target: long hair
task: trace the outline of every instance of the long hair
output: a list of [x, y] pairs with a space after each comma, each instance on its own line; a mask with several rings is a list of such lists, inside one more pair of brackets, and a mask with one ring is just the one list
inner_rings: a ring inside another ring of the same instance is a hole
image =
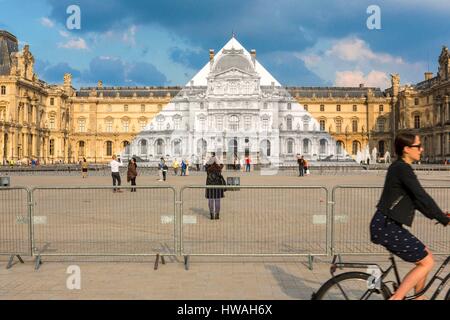
[[396, 136], [394, 144], [395, 146], [395, 152], [398, 158], [402, 158], [403, 154], [404, 147], [413, 145], [415, 140], [416, 135], [409, 133], [401, 133]]

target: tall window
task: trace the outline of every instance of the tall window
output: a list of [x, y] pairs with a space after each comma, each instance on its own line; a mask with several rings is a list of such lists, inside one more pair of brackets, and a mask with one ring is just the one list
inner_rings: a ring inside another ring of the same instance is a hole
[[353, 112], [357, 112], [357, 105], [353, 105]]
[[321, 139], [320, 142], [320, 148], [319, 150], [320, 154], [326, 154], [327, 144], [327, 140], [323, 139]]
[[52, 114], [51, 116], [50, 114], [49, 123], [49, 128], [51, 129], [55, 129], [55, 124], [56, 118], [54, 114]]
[[51, 139], [49, 143], [49, 150], [50, 156], [54, 156], [55, 152], [53, 151], [55, 151], [54, 147], [55, 149], [55, 140], [53, 139]]
[[1, 91], [0, 89], [1, 95], [6, 95], [6, 86], [1, 86]]
[[79, 145], [78, 154], [79, 157], [84, 157], [85, 155], [85, 142], [83, 141], [79, 141]]
[[175, 117], [174, 118], [174, 128], [175, 130], [179, 130], [181, 125], [181, 117], [177, 116]]
[[159, 131], [163, 130], [163, 126], [165, 118], [163, 117], [158, 117], [157, 120], [157, 130]]
[[336, 151], [337, 155], [342, 155], [343, 153], [344, 147], [344, 143], [341, 141], [337, 141], [336, 144]]
[[307, 111], [308, 111], [308, 105], [304, 105], [304, 110]]
[[157, 155], [163, 155], [164, 153], [164, 143], [162, 139], [158, 139], [156, 143], [157, 150], [156, 150]]
[[232, 131], [238, 131], [239, 129], [239, 119], [238, 117], [233, 115], [233, 116], [230, 117], [229, 122], [229, 129]]
[[269, 118], [267, 117], [263, 117], [262, 120], [262, 129], [266, 131], [270, 130], [269, 129]]
[[419, 98], [415, 98], [414, 101], [414, 105], [419, 105]]
[[341, 133], [342, 131], [342, 121], [341, 119], [337, 119], [336, 122], [336, 133]]
[[129, 122], [130, 121], [126, 120], [125, 121], [124, 120], [122, 124], [123, 126], [123, 132], [128, 132], [129, 130]]
[[114, 130], [112, 130], [113, 126], [113, 121], [111, 119], [107, 119], [109, 120], [106, 120], [106, 124], [105, 128], [106, 132], [110, 133]]
[[379, 112], [383, 112], [384, 110], [384, 106], [383, 105], [379, 105]]
[[106, 144], [106, 155], [108, 156], [112, 156], [112, 153], [113, 145], [112, 141], [107, 141]]
[[292, 105], [293, 104], [289, 103], [287, 105], [287, 110], [291, 110], [292, 109]]
[[323, 112], [325, 111], [325, 106], [324, 105], [320, 105], [320, 111]]
[[341, 111], [341, 105], [337, 105], [336, 107], [336, 111], [339, 112]]
[[216, 119], [216, 124], [217, 130], [221, 131], [222, 129], [223, 131], [223, 117], [219, 116], [217, 116]]
[[287, 130], [292, 130], [292, 119], [293, 121], [292, 117], [288, 116], [286, 120], [287, 122]]
[[181, 142], [180, 140], [176, 140], [174, 143], [174, 155], [180, 156], [181, 154]]
[[128, 141], [124, 141], [123, 143], [123, 147], [125, 152], [123, 152], [127, 155], [131, 154], [130, 153], [130, 143]]
[[310, 140], [308, 139], [304, 139], [303, 142], [303, 153], [308, 154], [310, 153]]
[[358, 132], [358, 121], [356, 120], [352, 120], [352, 132], [354, 133]]
[[306, 117], [303, 120], [303, 130], [305, 131], [309, 131], [309, 119], [310, 118]]
[[147, 140], [141, 140], [140, 143], [140, 154], [143, 155], [147, 155]]
[[145, 109], [145, 105], [141, 105], [141, 112], [144, 113], [146, 108]]
[[359, 150], [360, 152], [360, 143], [357, 141], [353, 141], [352, 146], [352, 155], [356, 155]]
[[50, 98], [50, 105], [53, 106], [54, 105], [54, 101], [55, 99], [54, 98]]
[[415, 115], [414, 118], [414, 127], [415, 129], [419, 129], [420, 127], [420, 117], [419, 115]]
[[244, 122], [245, 130], [247, 131], [251, 129], [251, 117], [247, 117], [249, 116], [245, 117]]
[[202, 114], [199, 118], [199, 127], [201, 131], [205, 131], [206, 129], [206, 117], [203, 115]]
[[293, 154], [294, 152], [294, 141], [291, 139], [290, 138], [287, 142], [287, 153], [289, 154]]
[[129, 111], [128, 105], [124, 105], [124, 112], [128, 112], [128, 109]]
[[145, 130], [146, 124], [147, 124], [146, 120], [140, 120], [139, 122], [139, 126], [141, 131]]
[[385, 128], [385, 120], [383, 118], [379, 118], [377, 121], [378, 131], [380, 132], [384, 132]]
[[79, 119], [78, 122], [79, 128], [79, 132], [85, 132], [85, 119]]
[[320, 120], [319, 124], [320, 122], [320, 131], [325, 131], [325, 120]]

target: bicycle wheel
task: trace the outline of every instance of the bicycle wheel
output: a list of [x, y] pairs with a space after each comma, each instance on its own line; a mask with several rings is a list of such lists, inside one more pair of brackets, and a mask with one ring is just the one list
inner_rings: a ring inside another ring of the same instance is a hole
[[374, 289], [369, 289], [368, 281], [371, 276], [370, 274], [359, 272], [348, 272], [340, 274], [324, 283], [319, 289], [316, 294], [313, 295], [313, 300], [385, 300], [389, 298], [391, 294], [387, 286], [382, 282], [380, 290]]

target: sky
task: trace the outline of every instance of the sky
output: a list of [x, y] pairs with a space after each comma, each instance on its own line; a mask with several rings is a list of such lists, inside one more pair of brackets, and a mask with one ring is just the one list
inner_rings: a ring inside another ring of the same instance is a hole
[[[183, 86], [209, 61], [209, 49], [219, 50], [226, 44], [233, 34], [247, 50], [257, 50], [257, 60], [284, 86], [357, 86], [361, 83], [384, 89], [390, 86], [390, 73], [400, 74], [402, 84], [422, 82], [426, 71], [437, 72], [439, 55], [443, 45], [450, 45], [450, 0], [369, 0], [313, 0], [248, 0], [154, 0], [150, 1], [128, 0], [0, 0], [0, 30], [6, 30], [18, 37], [20, 47], [28, 43], [35, 58], [35, 71], [40, 78], [50, 83], [62, 83], [64, 73], [71, 72], [75, 88], [96, 85], [102, 79], [104, 86]], [[75, 22], [71, 5], [76, 5], [80, 10], [80, 29], [68, 27], [67, 22]], [[379, 15], [375, 15], [370, 6], [379, 7]], [[367, 20], [378, 27], [368, 29]]]

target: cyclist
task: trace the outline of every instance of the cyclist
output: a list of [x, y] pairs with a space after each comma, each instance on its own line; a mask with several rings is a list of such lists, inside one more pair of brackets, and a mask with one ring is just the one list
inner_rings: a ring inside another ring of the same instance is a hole
[[448, 214], [443, 212], [421, 186], [411, 166], [414, 161], [419, 161], [423, 150], [421, 144], [419, 136], [407, 133], [400, 133], [395, 140], [395, 149], [398, 159], [388, 169], [382, 194], [377, 206], [377, 210], [370, 224], [371, 241], [376, 244], [382, 245], [389, 251], [406, 262], [417, 264], [406, 276], [395, 293], [391, 296], [390, 300], [402, 300], [411, 289], [415, 289], [416, 294], [424, 288], [428, 274], [434, 266], [434, 260], [432, 254], [424, 244], [406, 229], [402, 225], [411, 227], [416, 209], [423, 213], [426, 217], [437, 220], [446, 227], [450, 220]]

